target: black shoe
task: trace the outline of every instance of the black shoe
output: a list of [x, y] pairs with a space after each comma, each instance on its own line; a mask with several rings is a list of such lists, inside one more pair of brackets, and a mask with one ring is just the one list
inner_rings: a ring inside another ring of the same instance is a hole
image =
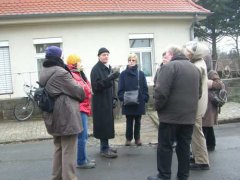
[[193, 170], [209, 170], [210, 168], [211, 167], [207, 164], [200, 164], [192, 163], [194, 164], [190, 164], [190, 169]]

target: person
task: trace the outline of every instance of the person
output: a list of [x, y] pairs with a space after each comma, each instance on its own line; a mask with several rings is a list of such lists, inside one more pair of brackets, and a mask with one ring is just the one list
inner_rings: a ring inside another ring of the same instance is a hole
[[193, 64], [197, 67], [200, 72], [201, 76], [201, 89], [202, 95], [198, 102], [198, 108], [196, 116], [196, 119], [194, 127], [192, 140], [191, 144], [193, 157], [191, 160], [192, 162], [190, 165], [190, 169], [195, 170], [209, 170], [210, 168], [209, 162], [208, 153], [206, 145], [206, 141], [203, 133], [202, 126], [202, 119], [205, 114], [207, 108], [208, 96], [208, 87], [207, 83], [208, 81], [206, 64], [203, 58], [204, 57], [208, 54], [210, 53], [208, 47], [201, 43], [196, 41], [189, 41], [184, 47], [184, 52], [185, 54]]
[[157, 111], [160, 123], [159, 125], [158, 134], [157, 161], [158, 176], [149, 176], [148, 180], [171, 180], [171, 168], [173, 149], [172, 144], [175, 137], [177, 142], [176, 147], [176, 152], [178, 160], [178, 167], [177, 178], [180, 180], [186, 180], [189, 176], [189, 167], [190, 145], [197, 108], [199, 93], [200, 76], [196, 67], [191, 63], [188, 60], [184, 55], [179, 47], [175, 46], [170, 46], [166, 52], [166, 57], [171, 61], [163, 66], [157, 75], [157, 78], [155, 90], [155, 108]]
[[157, 75], [163, 65], [168, 63], [170, 61], [165, 57], [166, 53], [165, 51], [162, 55], [162, 62], [157, 69], [157, 71], [154, 77], [154, 81], [153, 79], [154, 84], [153, 86], [155, 89], [157, 79]]
[[92, 95], [91, 92], [91, 87], [90, 83], [86, 77], [85, 73], [83, 72], [83, 68], [80, 57], [78, 55], [74, 54], [70, 54], [67, 58], [67, 64], [69, 69], [70, 69], [74, 79], [81, 87], [83, 87], [86, 97], [84, 101], [80, 103], [79, 110], [80, 108], [81, 119], [83, 127], [83, 131], [79, 134], [78, 133], [77, 163], [77, 167], [79, 168], [86, 169], [95, 168], [96, 164], [93, 160], [89, 160], [87, 156], [87, 152], [86, 148], [88, 136], [88, 116], [91, 115], [91, 103], [90, 105]]
[[51, 113], [44, 112], [43, 115], [44, 120], [48, 133], [53, 136], [53, 141], [55, 149], [54, 152], [53, 161], [52, 180], [77, 180], [76, 171], [76, 150], [77, 136], [82, 130], [82, 125], [79, 120], [80, 119], [79, 106], [79, 102], [82, 102], [85, 98], [85, 94], [83, 88], [76, 83], [73, 78], [69, 70], [61, 58], [62, 54], [62, 50], [58, 47], [54, 46], [51, 46], [46, 49], [46, 59], [43, 63], [43, 68], [40, 73], [39, 82], [41, 86], [45, 86], [46, 90], [50, 96], [54, 97], [55, 100], [53, 112]]
[[130, 146], [133, 138], [133, 128], [134, 130], [134, 135], [135, 143], [138, 147], [139, 146], [143, 145], [140, 139], [141, 117], [145, 112], [145, 103], [147, 103], [149, 98], [148, 92], [148, 88], [145, 75], [144, 74], [140, 69], [139, 71], [138, 63], [138, 59], [136, 54], [132, 53], [128, 55], [128, 64], [126, 68], [126, 70], [122, 71], [119, 78], [118, 91], [118, 97], [121, 102], [125, 101], [124, 100], [124, 92], [127, 91], [135, 90], [139, 89], [139, 104], [135, 105], [126, 106], [122, 103], [122, 114], [126, 115], [126, 140], [125, 144], [126, 146]]
[[204, 135], [206, 140], [207, 150], [209, 151], [213, 151], [215, 150], [216, 142], [214, 130], [213, 126], [216, 124], [217, 124], [218, 112], [218, 108], [217, 106], [213, 104], [213, 91], [219, 90], [225, 87], [219, 76], [217, 72], [213, 70], [210, 70], [208, 74], [208, 85], [209, 83], [208, 92], [208, 101], [207, 110], [203, 118], [202, 125]]
[[[157, 70], [157, 71], [154, 77], [154, 81], [153, 90], [155, 89], [157, 78], [157, 74], [158, 74], [160, 70], [163, 65], [169, 63], [171, 59], [166, 58], [166, 53], [165, 51], [162, 55], [162, 62]], [[173, 142], [172, 147], [175, 148], [176, 146], [176, 140], [175, 139], [177, 138], [173, 137]], [[154, 98], [154, 90], [153, 92], [153, 100]]]
[[109, 60], [109, 50], [103, 47], [98, 50], [98, 62], [94, 66], [91, 71], [90, 78], [91, 76], [91, 82], [93, 94], [92, 99], [93, 124], [93, 134], [95, 138], [100, 139], [100, 155], [107, 158], [117, 158], [117, 150], [109, 146], [109, 139], [113, 139], [115, 135], [114, 128], [114, 124], [113, 107], [117, 100], [117, 96], [112, 92], [115, 92], [114, 87], [114, 80], [118, 78], [119, 72], [117, 71], [113, 72], [111, 67], [108, 62]]

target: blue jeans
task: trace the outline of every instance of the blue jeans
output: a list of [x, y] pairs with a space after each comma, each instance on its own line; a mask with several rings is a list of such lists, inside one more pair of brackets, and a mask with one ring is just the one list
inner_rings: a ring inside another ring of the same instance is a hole
[[81, 115], [83, 130], [82, 132], [78, 134], [78, 140], [77, 157], [77, 164], [80, 165], [84, 165], [82, 164], [86, 163], [87, 159], [86, 147], [88, 136], [88, 118], [86, 113], [82, 112], [81, 111]]

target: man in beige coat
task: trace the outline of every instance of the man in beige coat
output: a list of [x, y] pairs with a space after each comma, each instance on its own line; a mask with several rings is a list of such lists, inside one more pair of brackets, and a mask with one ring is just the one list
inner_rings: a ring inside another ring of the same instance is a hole
[[43, 69], [40, 74], [40, 78], [39, 81], [40, 85], [45, 86], [46, 89], [49, 95], [55, 98], [55, 102], [53, 112], [51, 113], [43, 112], [44, 120], [48, 133], [52, 135], [55, 147], [53, 161], [52, 180], [77, 180], [76, 171], [76, 151], [77, 135], [82, 131], [81, 118], [79, 110], [79, 102], [83, 101], [85, 97], [84, 91], [80, 86], [76, 84], [70, 72], [66, 67], [61, 58], [62, 53], [61, 49], [55, 46], [51, 46], [47, 48], [46, 55], [46, 59], [43, 64]]
[[190, 164], [190, 169], [195, 170], [207, 170], [210, 168], [209, 163], [208, 153], [206, 145], [206, 141], [203, 133], [202, 126], [202, 119], [205, 114], [207, 108], [208, 98], [208, 87], [207, 83], [208, 79], [207, 74], [207, 69], [206, 64], [203, 58], [204, 57], [208, 54], [210, 53], [208, 47], [201, 43], [193, 41], [191, 41], [186, 44], [183, 50], [185, 54], [194, 65], [199, 69], [201, 76], [201, 90], [202, 94], [201, 97], [198, 102], [198, 107], [197, 111], [195, 124], [194, 126], [191, 145], [192, 147], [192, 151], [194, 159], [193, 158], [194, 163]]

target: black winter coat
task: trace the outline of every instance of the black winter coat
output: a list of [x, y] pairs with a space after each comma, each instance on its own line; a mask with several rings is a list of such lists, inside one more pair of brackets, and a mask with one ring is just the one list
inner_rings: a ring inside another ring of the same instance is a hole
[[[118, 87], [118, 96], [119, 100], [123, 102], [123, 98], [124, 94], [125, 91], [136, 90], [138, 89], [138, 78], [139, 80], [139, 104], [134, 106], [126, 106], [122, 105], [122, 114], [127, 115], [140, 115], [145, 114], [145, 103], [147, 103], [149, 99], [147, 81], [146, 83], [146, 78], [143, 72], [142, 71], [138, 71], [138, 69], [137, 65], [135, 66], [130, 68], [127, 66], [126, 70], [123, 71], [120, 75]], [[139, 77], [138, 75], [139, 72]]]
[[112, 81], [107, 78], [108, 76], [111, 72], [111, 65], [109, 68], [105, 66], [102, 62], [99, 61], [92, 69], [91, 74], [91, 83], [93, 92], [92, 101], [93, 126], [93, 134], [95, 138], [100, 139], [109, 139], [114, 138], [115, 133], [114, 130], [113, 103], [114, 93], [113, 85], [114, 85], [113, 81]]
[[172, 60], [167, 64], [162, 66], [158, 74], [157, 73], [157, 78], [155, 90], [155, 108], [157, 111], [160, 122], [168, 123], [173, 124], [194, 124], [196, 116], [199, 95], [199, 91], [200, 75], [198, 69], [182, 55], [182, 56], [176, 58]]

